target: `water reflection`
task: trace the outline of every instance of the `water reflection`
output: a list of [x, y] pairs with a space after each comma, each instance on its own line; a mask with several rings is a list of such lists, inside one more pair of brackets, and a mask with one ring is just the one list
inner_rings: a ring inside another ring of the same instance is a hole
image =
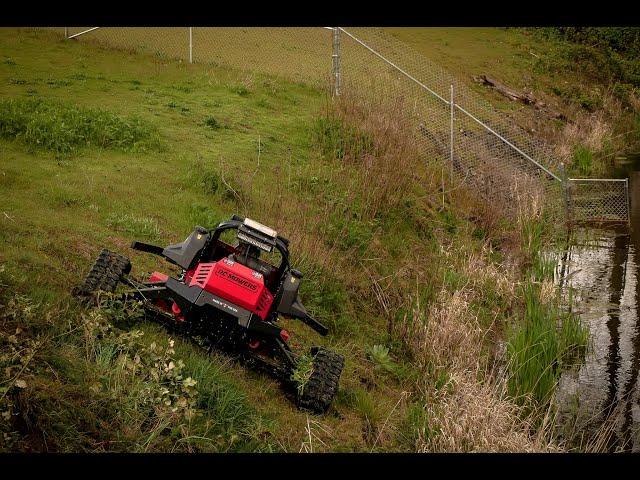
[[608, 451], [627, 451], [640, 452], [640, 400], [638, 384], [638, 374], [640, 370], [640, 324], [638, 310], [640, 303], [640, 285], [637, 280], [640, 250], [640, 172], [632, 172], [630, 176], [631, 216], [631, 229], [583, 230], [576, 232], [575, 242], [557, 267], [564, 294], [573, 293], [573, 309], [590, 329], [592, 344], [583, 364], [576, 368], [565, 371], [561, 377], [557, 393], [558, 404], [565, 417], [575, 419], [577, 432], [585, 439], [594, 438], [598, 432], [608, 434], [602, 437]]

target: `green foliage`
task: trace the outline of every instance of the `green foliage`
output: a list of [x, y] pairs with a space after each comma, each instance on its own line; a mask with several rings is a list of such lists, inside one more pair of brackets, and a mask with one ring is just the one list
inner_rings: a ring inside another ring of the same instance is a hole
[[378, 409], [375, 400], [369, 392], [361, 388], [357, 388], [353, 393], [350, 400], [352, 406], [356, 412], [365, 422], [365, 428], [370, 437], [374, 432], [375, 428], [381, 420], [381, 414]]
[[343, 214], [338, 212], [332, 216], [331, 221], [327, 226], [326, 235], [330, 238], [335, 240], [337, 244], [342, 250], [346, 251], [354, 249], [360, 253], [365, 252], [372, 238], [377, 226], [377, 221], [363, 221], [356, 217]]
[[327, 269], [323, 270], [315, 273], [307, 270], [305, 281], [301, 283], [300, 294], [305, 300], [305, 304], [312, 314], [318, 318], [322, 319], [332, 333], [344, 333], [346, 329], [353, 324], [349, 315], [349, 309], [350, 299], [344, 283], [339, 280], [331, 270]]
[[370, 360], [375, 364], [376, 368], [392, 373], [395, 371], [396, 367], [395, 363], [389, 355], [389, 350], [387, 346], [381, 345], [375, 345], [367, 348], [367, 354]]
[[214, 420], [217, 428], [229, 434], [246, 429], [257, 420], [256, 412], [250, 407], [246, 395], [231, 381], [219, 362], [215, 362], [212, 358], [195, 353], [193, 353], [184, 357], [184, 370], [196, 383], [198, 392], [196, 406]]
[[191, 164], [186, 176], [186, 181], [191, 188], [196, 187], [196, 189], [210, 195], [219, 195], [224, 199], [232, 201], [237, 201], [236, 193], [243, 199], [245, 194], [237, 185], [234, 189], [236, 194], [225, 182], [221, 173], [211, 165], [207, 165], [201, 160], [197, 160]]
[[509, 394], [525, 405], [532, 400], [540, 405], [545, 405], [549, 402], [563, 367], [579, 352], [584, 352], [588, 341], [588, 330], [580, 324], [579, 318], [572, 314], [563, 312], [558, 308], [553, 308], [541, 304], [539, 297], [539, 289], [534, 283], [527, 283], [522, 288], [525, 304], [525, 309], [523, 321], [515, 325], [510, 333], [507, 348], [509, 363]]
[[442, 225], [447, 233], [454, 234], [456, 233], [459, 225], [459, 221], [453, 212], [448, 208], [438, 211], [439, 215]]
[[313, 367], [314, 357], [306, 354], [298, 357], [296, 366], [291, 376], [291, 380], [295, 383], [299, 395], [302, 395], [307, 384], [313, 373]]
[[30, 147], [46, 150], [61, 156], [77, 153], [80, 148], [92, 146], [129, 152], [135, 152], [160, 149], [160, 143], [157, 131], [146, 122], [138, 117], [124, 118], [103, 110], [75, 106], [69, 103], [39, 98], [0, 100], [0, 138], [19, 140]]
[[581, 145], [575, 145], [573, 153], [573, 160], [572, 167], [576, 168], [580, 173], [581, 175], [588, 176], [591, 174], [593, 167], [593, 160], [594, 158], [593, 153], [588, 147]]
[[[640, 86], [640, 28], [588, 27], [553, 27], [532, 30], [541, 37], [551, 42], [549, 51], [537, 61], [536, 69], [554, 74], [558, 72], [573, 74], [613, 89], [614, 94], [621, 100], [629, 105], [631, 92]], [[577, 103], [589, 111], [594, 111], [601, 107], [601, 98], [598, 94], [587, 93], [575, 87], [572, 91], [562, 92], [562, 96]]]
[[217, 211], [206, 205], [195, 203], [190, 206], [188, 213], [189, 225], [193, 226], [198, 225], [208, 228], [212, 228], [220, 222], [220, 215]]
[[405, 417], [401, 423], [398, 431], [398, 435], [401, 441], [405, 444], [414, 452], [420, 443], [427, 443], [439, 433], [431, 424], [429, 415], [425, 406], [417, 402], [413, 402], [408, 406]]
[[250, 91], [246, 86], [241, 83], [230, 83], [228, 86], [229, 91], [242, 97], [246, 97], [251, 93]]
[[589, 336], [588, 329], [582, 325], [579, 318], [561, 307], [558, 299], [548, 299], [544, 304], [540, 296], [542, 282], [552, 280], [557, 262], [555, 256], [544, 251], [550, 227], [546, 218], [536, 218], [521, 221], [522, 248], [529, 259], [525, 281], [520, 288], [520, 295], [524, 300], [524, 309], [521, 319], [512, 324], [506, 333], [507, 341], [507, 354], [509, 371], [508, 384], [509, 394], [519, 402], [529, 408], [548, 405], [563, 367], [585, 351]]
[[549, 38], [561, 39], [580, 44], [589, 45], [603, 49], [623, 53], [627, 53], [632, 56], [640, 55], [640, 28], [636, 27], [547, 27], [538, 29], [543, 35]]

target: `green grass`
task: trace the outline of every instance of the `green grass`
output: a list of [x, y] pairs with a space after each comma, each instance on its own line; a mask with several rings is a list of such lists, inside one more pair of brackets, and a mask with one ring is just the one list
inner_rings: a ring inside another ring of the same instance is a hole
[[535, 284], [530, 283], [523, 286], [521, 294], [524, 296], [525, 310], [522, 323], [516, 324], [510, 333], [507, 349], [510, 370], [509, 383], [509, 394], [529, 406], [547, 407], [563, 369], [572, 364], [569, 362], [576, 359], [586, 348], [589, 337], [588, 330], [582, 325], [578, 317], [569, 313], [565, 313], [559, 308], [551, 309], [541, 304], [538, 289]]
[[573, 157], [573, 162], [572, 167], [576, 169], [581, 175], [588, 176], [590, 175], [593, 168], [594, 163], [594, 159], [593, 152], [589, 148], [579, 145], [574, 148]]
[[[9, 450], [98, 451], [299, 451], [307, 438], [307, 414], [296, 409], [274, 380], [244, 369], [221, 355], [211, 355], [182, 338], [169, 348], [169, 334], [158, 326], [141, 322], [115, 305], [94, 313], [81, 310], [69, 295], [103, 247], [131, 256], [134, 276], [166, 267], [150, 256], [128, 249], [135, 238], [163, 245], [183, 240], [197, 223], [209, 228], [237, 212], [273, 226], [291, 239], [292, 263], [305, 274], [300, 296], [311, 313], [329, 327], [331, 335], [322, 339], [299, 322], [283, 320], [296, 350], [305, 351], [315, 343], [344, 353], [346, 364], [334, 408], [318, 420], [331, 434], [324, 437], [324, 451], [412, 450], [413, 428], [423, 437], [437, 435], [415, 405], [395, 404], [405, 391], [419, 395], [415, 367], [403, 348], [404, 339], [392, 336], [390, 325], [408, 312], [408, 296], [418, 292], [425, 308], [441, 287], [460, 289], [466, 279], [456, 272], [460, 255], [446, 255], [442, 245], [458, 253], [482, 252], [490, 234], [478, 235], [474, 218], [448, 198], [446, 207], [421, 158], [409, 175], [398, 175], [398, 164], [368, 169], [362, 159], [380, 155], [380, 138], [359, 124], [335, 120], [332, 103], [321, 91], [303, 84], [255, 74], [249, 83], [242, 72], [213, 66], [170, 62], [158, 56], [107, 50], [84, 42], [65, 42], [50, 33], [0, 28], [0, 100], [4, 133], [0, 137], [0, 296], [1, 310], [2, 374], [0, 412], [16, 411], [15, 422], [1, 426], [11, 439]], [[434, 375], [420, 379], [420, 389], [439, 391], [448, 376], [433, 365]], [[485, 315], [505, 320], [513, 307], [505, 300]], [[171, 361], [177, 374], [158, 370], [156, 363], [168, 366]], [[9, 382], [17, 375], [27, 383], [25, 390]], [[35, 352], [26, 370], [18, 372], [31, 353]], [[409, 179], [385, 187], [385, 180]]]

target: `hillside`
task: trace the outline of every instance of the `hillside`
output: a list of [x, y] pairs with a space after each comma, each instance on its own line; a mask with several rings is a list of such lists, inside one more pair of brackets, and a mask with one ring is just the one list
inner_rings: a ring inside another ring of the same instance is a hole
[[[640, 32], [637, 28], [466, 28], [386, 28], [388, 32], [460, 78], [499, 109], [512, 114], [519, 125], [556, 146], [556, 152], [565, 162], [571, 173], [577, 176], [609, 176], [616, 168], [617, 162], [640, 151], [640, 111], [638, 47]], [[483, 74], [497, 81], [516, 93], [529, 95], [539, 104], [529, 105], [509, 99], [496, 90], [477, 81]]]
[[[566, 352], [585, 341], [571, 316], [560, 333], [549, 327], [559, 317], [547, 262], [539, 253], [550, 237], [543, 213], [534, 204], [517, 219], [506, 220], [463, 188], [442, 195], [439, 171], [428, 168], [401, 126], [384, 111], [363, 112], [347, 98], [336, 101], [303, 84], [206, 65], [188, 65], [60, 39], [50, 32], [0, 29], [0, 301], [0, 407], [3, 438], [0, 451], [518, 451], [562, 448], [548, 432], [539, 428], [536, 409], [546, 406], [558, 373], [549, 366], [567, 363]], [[69, 296], [103, 246], [131, 257], [136, 276], [160, 267], [154, 258], [127, 249], [133, 238], [165, 245], [183, 240], [196, 224], [211, 228], [236, 212], [276, 228], [291, 241], [292, 264], [305, 274], [301, 295], [309, 310], [331, 328], [329, 336], [321, 339], [301, 323], [283, 322], [302, 350], [315, 343], [326, 344], [347, 357], [339, 393], [329, 414], [317, 417], [297, 410], [273, 380], [245, 370], [223, 355], [210, 354], [115, 303], [86, 312]], [[543, 330], [543, 341], [555, 346], [540, 357], [534, 326]]]

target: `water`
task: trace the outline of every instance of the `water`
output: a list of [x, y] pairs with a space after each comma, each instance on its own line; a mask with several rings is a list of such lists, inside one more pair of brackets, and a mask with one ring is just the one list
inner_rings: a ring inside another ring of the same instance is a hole
[[591, 344], [584, 362], [578, 367], [565, 371], [560, 379], [556, 398], [565, 423], [573, 425], [573, 435], [581, 436], [583, 445], [599, 438], [606, 450], [640, 452], [640, 391], [638, 376], [640, 369], [640, 283], [638, 276], [640, 269], [640, 156], [625, 165], [630, 183], [629, 187], [631, 204], [631, 228], [583, 229], [576, 232], [575, 240], [558, 265], [559, 278], [565, 294], [572, 293], [573, 310], [590, 330]]

